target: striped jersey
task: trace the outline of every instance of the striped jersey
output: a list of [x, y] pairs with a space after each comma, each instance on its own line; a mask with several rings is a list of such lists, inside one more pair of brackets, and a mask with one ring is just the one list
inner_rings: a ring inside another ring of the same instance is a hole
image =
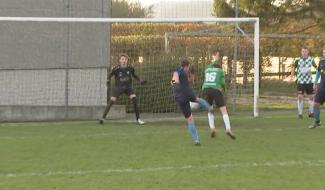
[[311, 57], [304, 59], [300, 57], [301, 58], [296, 59], [294, 64], [296, 72], [297, 72], [297, 83], [300, 84], [309, 84], [313, 82], [312, 80], [311, 69], [312, 67], [317, 68], [317, 67], [314, 61]]

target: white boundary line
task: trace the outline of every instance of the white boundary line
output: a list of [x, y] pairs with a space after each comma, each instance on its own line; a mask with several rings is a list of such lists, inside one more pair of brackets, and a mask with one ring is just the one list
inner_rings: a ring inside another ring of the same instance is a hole
[[291, 160], [293, 161], [278, 161], [262, 162], [240, 163], [232, 163], [218, 164], [202, 166], [187, 165], [181, 166], [167, 166], [163, 167], [141, 168], [136, 168], [114, 169], [92, 170], [86, 170], [64, 171], [54, 171], [40, 172], [18, 173], [0, 173], [0, 178], [7, 178], [30, 177], [37, 177], [58, 176], [76, 176], [96, 174], [124, 173], [132, 173], [155, 172], [164, 171], [187, 170], [210, 170], [224, 168], [239, 168], [243, 167], [247, 168], [264, 167], [290, 167], [294, 166], [317, 167], [325, 167], [325, 160], [319, 160], [309, 161], [305, 160], [297, 161]]

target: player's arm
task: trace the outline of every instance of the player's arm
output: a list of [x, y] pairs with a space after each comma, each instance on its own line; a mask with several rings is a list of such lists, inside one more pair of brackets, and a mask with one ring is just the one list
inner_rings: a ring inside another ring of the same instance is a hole
[[193, 85], [195, 80], [195, 72], [193, 68], [190, 68], [189, 73], [188, 79], [190, 84]]
[[[314, 84], [314, 88], [316, 88], [316, 86], [321, 75], [320, 70], [320, 66], [318, 66], [316, 73]], [[320, 64], [319, 63], [319, 65], [320, 65]]]
[[132, 77], [142, 84], [146, 83], [146, 81], [141, 79], [140, 78], [135, 72], [135, 70], [133, 66], [131, 68], [131, 73]]
[[106, 83], [108, 87], [110, 85], [110, 81], [113, 75], [114, 76], [116, 73], [117, 67], [113, 67], [113, 68], [108, 75], [107, 79], [107, 83]]
[[179, 81], [179, 76], [178, 72], [174, 72], [172, 77], [171, 82], [172, 85], [177, 84], [181, 83]]
[[318, 70], [318, 68], [314, 60], [312, 60], [312, 66], [316, 69]]
[[223, 90], [226, 91], [226, 84], [225, 79], [225, 75], [223, 71], [221, 71], [220, 84]]

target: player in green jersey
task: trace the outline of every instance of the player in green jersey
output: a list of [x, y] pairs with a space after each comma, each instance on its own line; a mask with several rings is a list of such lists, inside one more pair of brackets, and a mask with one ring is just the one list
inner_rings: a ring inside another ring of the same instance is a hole
[[[222, 90], [224, 91], [225, 89], [225, 77], [224, 72], [221, 65], [220, 58], [220, 53], [219, 51], [215, 51], [212, 55], [213, 59], [212, 63], [206, 66], [204, 82], [202, 86], [203, 94], [204, 97], [210, 105], [211, 106], [213, 106], [213, 101], [220, 110], [222, 114], [226, 130], [226, 134], [232, 138], [233, 139], [235, 139], [235, 135], [232, 133], [231, 128], [230, 122], [223, 95]], [[211, 138], [215, 137], [216, 131], [214, 121], [214, 114], [211, 110], [208, 114], [208, 119], [211, 132]], [[209, 109], [212, 110], [214, 109]]]

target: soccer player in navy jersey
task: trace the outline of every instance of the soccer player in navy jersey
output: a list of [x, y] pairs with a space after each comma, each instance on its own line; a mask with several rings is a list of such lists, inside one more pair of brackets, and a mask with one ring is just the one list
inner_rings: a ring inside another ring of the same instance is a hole
[[203, 99], [198, 97], [190, 86], [191, 80], [193, 79], [190, 67], [190, 62], [186, 59], [182, 59], [181, 62], [180, 67], [176, 69], [176, 70], [173, 74], [171, 83], [172, 83], [173, 94], [176, 102], [180, 108], [181, 111], [186, 119], [188, 124], [188, 128], [191, 134], [192, 138], [195, 142], [195, 145], [200, 145], [200, 141], [198, 136], [193, 118], [191, 111], [190, 102], [195, 102], [199, 103], [201, 107], [207, 110], [209, 109], [209, 104]]
[[316, 77], [314, 83], [314, 89], [316, 90], [318, 80], [321, 78], [321, 81], [319, 86], [317, 90], [316, 96], [314, 102], [314, 117], [315, 121], [313, 125], [309, 126], [310, 129], [312, 129], [320, 126], [321, 125], [320, 116], [320, 105], [322, 105], [325, 101], [325, 47], [324, 47], [322, 52], [323, 56], [320, 60], [319, 63], [316, 74]]

